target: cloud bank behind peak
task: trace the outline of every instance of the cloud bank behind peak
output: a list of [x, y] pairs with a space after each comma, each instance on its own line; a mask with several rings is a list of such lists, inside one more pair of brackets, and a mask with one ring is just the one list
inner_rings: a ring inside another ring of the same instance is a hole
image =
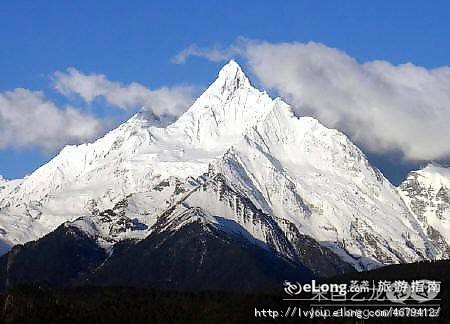
[[226, 60], [238, 56], [244, 59], [253, 73], [264, 87], [275, 90], [291, 104], [298, 115], [307, 115], [315, 117], [327, 126], [342, 130], [354, 141], [369, 151], [382, 154], [391, 151], [399, 151], [407, 161], [450, 159], [450, 67], [446, 66], [432, 69], [417, 66], [411, 63], [395, 65], [383, 60], [361, 63], [343, 51], [317, 43], [275, 43], [247, 40], [240, 38], [237, 42], [225, 48], [203, 48], [193, 45], [182, 51], [172, 60], [177, 63], [182, 63], [192, 56], [203, 57], [212, 61]]
[[185, 86], [163, 87], [153, 90], [135, 82], [125, 85], [119, 82], [109, 80], [104, 74], [85, 74], [72, 67], [63, 72], [59, 71], [54, 73], [53, 86], [57, 91], [66, 96], [77, 95], [89, 103], [98, 98], [103, 98], [108, 104], [121, 109], [127, 110], [139, 107], [145, 110], [150, 111], [157, 116], [163, 115], [178, 116], [187, 109], [192, 102], [192, 96], [193, 88], [189, 86]]
[[71, 144], [80, 143], [94, 138], [100, 134], [104, 129], [102, 122], [93, 116], [82, 112], [71, 106], [59, 107], [53, 102], [47, 99], [41, 91], [33, 91], [22, 88], [17, 88], [11, 91], [7, 91], [0, 93], [0, 149], [9, 147], [20, 148], [38, 147], [46, 151], [52, 151], [70, 143]]

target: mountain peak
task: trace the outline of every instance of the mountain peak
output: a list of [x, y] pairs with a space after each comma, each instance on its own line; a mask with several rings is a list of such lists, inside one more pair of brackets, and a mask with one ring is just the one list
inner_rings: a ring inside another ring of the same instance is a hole
[[429, 186], [440, 188], [442, 186], [450, 188], [450, 168], [442, 166], [435, 162], [431, 162], [426, 165], [426, 167], [420, 170], [416, 171], [423, 177], [422, 181], [426, 183]]
[[252, 86], [249, 80], [239, 65], [233, 60], [231, 60], [222, 67], [218, 74], [217, 78], [182, 116], [174, 123], [169, 126], [170, 131], [175, 133], [180, 132], [192, 142], [201, 143], [202, 149], [213, 149], [220, 148], [221, 151], [225, 146], [235, 141], [243, 132], [257, 121], [263, 119], [274, 106], [274, 101], [264, 92], [262, 92]]
[[213, 84], [214, 87], [220, 88], [222, 93], [227, 92], [233, 92], [240, 88], [243, 88], [251, 86], [249, 80], [238, 63], [231, 59], [228, 63], [223, 66], [219, 72], [216, 80]]
[[219, 75], [224, 74], [231, 74], [242, 73], [243, 75], [243, 71], [239, 64], [235, 61], [236, 60], [231, 59], [224, 65], [222, 67], [219, 72]]

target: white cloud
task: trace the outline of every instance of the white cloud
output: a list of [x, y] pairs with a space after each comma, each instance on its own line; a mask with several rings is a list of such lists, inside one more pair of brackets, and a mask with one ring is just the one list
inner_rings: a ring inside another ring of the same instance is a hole
[[[42, 92], [20, 88], [10, 91], [0, 92], [0, 149], [11, 147], [15, 148], [38, 147], [47, 151], [55, 151], [67, 144], [77, 144], [91, 140], [102, 134], [109, 127], [108, 116], [98, 119], [71, 106], [59, 107], [53, 102], [45, 98]], [[126, 85], [108, 80], [104, 75], [98, 74], [85, 75], [72, 67], [63, 72], [55, 72], [53, 80], [53, 85], [55, 89], [64, 95], [78, 95], [87, 102], [91, 102], [97, 98], [102, 97], [110, 105], [126, 110], [140, 108], [152, 112], [159, 120], [161, 124], [168, 123], [187, 109], [192, 101], [192, 88], [186, 86], [162, 87], [155, 90], [151, 90], [137, 83]]]
[[48, 151], [53, 151], [63, 146], [68, 143], [78, 143], [95, 138], [103, 129], [101, 123], [92, 116], [84, 115], [72, 107], [59, 108], [52, 102], [46, 99], [42, 92], [32, 91], [18, 87], [17, 89], [0, 93], [0, 149], [8, 147], [22, 148], [36, 146]]
[[223, 48], [217, 45], [212, 48], [202, 48], [195, 44], [191, 45], [174, 56], [171, 61], [176, 64], [186, 63], [184, 62], [191, 56], [195, 56], [207, 58], [209, 60], [215, 62], [219, 62], [223, 61], [228, 60], [238, 55], [242, 54], [242, 49], [245, 44], [246, 40], [243, 38], [239, 38], [235, 43], [226, 48]]
[[[295, 107], [297, 114], [314, 116], [327, 126], [340, 129], [368, 150], [381, 153], [399, 149], [408, 160], [422, 160], [445, 159], [450, 158], [450, 67], [444, 67], [429, 69], [411, 64], [393, 65], [386, 61], [374, 61], [361, 64], [344, 52], [318, 43], [274, 43], [251, 41], [241, 41], [238, 46], [234, 44], [223, 51], [223, 58], [227, 60], [229, 55], [239, 55], [246, 59], [251, 70], [265, 87], [274, 89]], [[221, 57], [217, 48], [211, 50], [196, 48], [181, 52], [179, 62], [185, 61], [190, 55], [199, 56], [216, 61]]]
[[74, 68], [69, 68], [64, 72], [56, 72], [54, 75], [54, 88], [62, 94], [67, 96], [75, 94], [78, 95], [86, 101], [91, 102], [97, 98], [102, 97], [109, 104], [125, 110], [138, 107], [151, 112], [157, 116], [178, 116], [188, 108], [192, 102], [192, 87], [185, 86], [165, 87], [151, 90], [138, 83], [132, 83], [128, 85], [124, 85], [118, 82], [108, 80], [105, 75], [99, 74], [84, 74]]

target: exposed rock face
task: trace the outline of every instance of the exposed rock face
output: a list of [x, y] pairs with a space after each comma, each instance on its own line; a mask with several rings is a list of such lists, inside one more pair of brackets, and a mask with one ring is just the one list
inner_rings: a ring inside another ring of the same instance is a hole
[[430, 164], [420, 170], [411, 172], [405, 181], [400, 184], [399, 189], [404, 200], [434, 243], [438, 248], [441, 253], [438, 258], [450, 258], [450, 169], [434, 164]]

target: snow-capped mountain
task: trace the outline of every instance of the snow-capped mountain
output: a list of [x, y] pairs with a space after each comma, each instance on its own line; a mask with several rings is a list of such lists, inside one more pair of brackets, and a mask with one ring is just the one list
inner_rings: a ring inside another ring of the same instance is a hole
[[[111, 255], [113, 246], [124, 239], [141, 240], [158, 231], [177, 232], [189, 224], [199, 222], [229, 235], [237, 235], [262, 248], [271, 250], [289, 260], [300, 260], [304, 264], [314, 262], [305, 257], [305, 244], [338, 268], [343, 268], [336, 259], [359, 270], [375, 267], [385, 264], [407, 262], [448, 256], [441, 239], [429, 231], [417, 213], [405, 203], [403, 197], [378, 170], [372, 168], [364, 155], [343, 133], [325, 127], [311, 117], [296, 117], [289, 106], [280, 99], [272, 99], [265, 93], [254, 88], [236, 62], [230, 61], [219, 73], [218, 77], [179, 119], [166, 127], [155, 126], [153, 117], [142, 111], [94, 143], [66, 147], [56, 157], [24, 179], [0, 182], [0, 234], [5, 252], [10, 246], [39, 238], [66, 222], [86, 233]], [[323, 266], [311, 265], [312, 270], [323, 271]]]
[[9, 217], [2, 217], [1, 227], [9, 234], [3, 237], [12, 244], [21, 243], [41, 236], [63, 222], [83, 215], [93, 199], [100, 209], [109, 208], [129, 193], [142, 192], [169, 177], [197, 177], [206, 171], [210, 162], [224, 153], [234, 137], [241, 132], [257, 118], [258, 113], [263, 114], [274, 102], [266, 95], [253, 88], [237, 64], [233, 62], [224, 67], [215, 81], [177, 122], [165, 128], [153, 127], [144, 112], [139, 113], [123, 124], [92, 144], [65, 147], [56, 157], [24, 179], [8, 182], [0, 192], [0, 203], [1, 213]]
[[440, 248], [443, 253], [441, 258], [448, 258], [450, 254], [450, 168], [443, 167], [435, 164], [430, 163], [423, 169], [411, 172], [399, 187], [401, 195], [411, 211], [417, 218], [426, 232]]

